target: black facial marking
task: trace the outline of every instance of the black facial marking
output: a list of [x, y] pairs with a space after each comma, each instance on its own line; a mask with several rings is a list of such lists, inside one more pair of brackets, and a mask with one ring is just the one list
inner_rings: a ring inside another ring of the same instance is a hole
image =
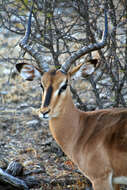
[[42, 84], [40, 82], [40, 86], [43, 92], [44, 92], [44, 88]]
[[53, 89], [51, 85], [50, 85], [47, 90], [46, 97], [45, 98], [44, 107], [47, 107], [50, 103], [51, 98]]

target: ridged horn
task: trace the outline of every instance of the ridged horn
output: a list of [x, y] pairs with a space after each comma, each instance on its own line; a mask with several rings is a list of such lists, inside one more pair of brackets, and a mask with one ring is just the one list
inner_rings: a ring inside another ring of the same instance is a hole
[[72, 64], [82, 56], [84, 56], [84, 55], [96, 50], [98, 50], [102, 48], [107, 44], [108, 28], [108, 21], [107, 16], [107, 12], [106, 10], [104, 11], [105, 17], [105, 28], [103, 36], [101, 42], [96, 42], [98, 43], [91, 44], [86, 47], [84, 47], [80, 49], [71, 55], [61, 67], [60, 69], [61, 71], [62, 72], [66, 74], [70, 68]]
[[34, 0], [33, 3], [33, 4], [31, 8], [28, 20], [28, 23], [26, 29], [25, 35], [21, 40], [19, 44], [22, 49], [23, 49], [31, 55], [36, 61], [39, 67], [42, 71], [43, 72], [47, 72], [49, 69], [49, 65], [46, 63], [41, 60], [43, 60], [43, 56], [38, 53], [39, 52], [35, 50], [28, 44], [29, 36], [30, 38], [31, 28], [31, 23], [32, 13], [34, 4]]

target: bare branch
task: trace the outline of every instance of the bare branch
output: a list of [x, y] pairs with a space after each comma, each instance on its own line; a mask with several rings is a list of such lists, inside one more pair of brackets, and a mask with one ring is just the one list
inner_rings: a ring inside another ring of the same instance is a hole
[[64, 73], [68, 73], [67, 72], [71, 66], [71, 64], [72, 64], [78, 59], [82, 56], [86, 54], [92, 52], [90, 51], [94, 51], [102, 48], [106, 45], [108, 32], [108, 23], [106, 9], [105, 12], [105, 29], [103, 37], [101, 42], [93, 44], [88, 45], [90, 46], [84, 47], [82, 48], [70, 56], [65, 63], [66, 64], [63, 64], [60, 70]]

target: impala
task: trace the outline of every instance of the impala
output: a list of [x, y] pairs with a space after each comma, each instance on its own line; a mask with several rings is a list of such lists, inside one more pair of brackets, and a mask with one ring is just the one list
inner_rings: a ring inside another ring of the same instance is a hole
[[41, 81], [42, 91], [42, 104], [38, 115], [42, 118], [49, 120], [49, 127], [54, 138], [68, 157], [76, 164], [83, 174], [89, 178], [92, 183], [94, 190], [120, 190], [119, 184], [127, 184], [127, 109], [105, 109], [101, 110], [84, 112], [77, 109], [72, 100], [70, 89], [70, 78], [76, 76], [93, 74], [94, 68], [88, 64], [80, 64], [72, 69], [71, 70], [71, 65], [82, 56], [90, 52], [103, 48], [106, 44], [108, 29], [107, 16], [105, 11], [105, 30], [101, 42], [96, 43], [82, 48], [70, 56], [64, 64], [62, 64], [61, 68], [57, 70], [50, 70], [49, 65], [45, 63], [42, 63], [41, 56], [31, 47], [27, 44], [30, 33], [32, 10], [29, 17], [28, 24], [25, 36], [21, 41], [20, 45], [23, 49], [31, 54], [36, 60], [41, 69], [27, 63], [17, 63], [16, 68], [24, 79], [29, 80], [39, 79]]

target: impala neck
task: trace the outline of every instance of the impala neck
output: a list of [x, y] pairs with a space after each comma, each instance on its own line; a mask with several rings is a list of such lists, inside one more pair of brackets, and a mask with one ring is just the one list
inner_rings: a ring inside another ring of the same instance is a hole
[[78, 135], [78, 129], [79, 131], [78, 125], [79, 127], [80, 112], [74, 105], [72, 99], [70, 91], [70, 89], [68, 89], [67, 94], [64, 100], [63, 105], [63, 106], [60, 113], [58, 118], [52, 118], [49, 123], [49, 125], [51, 132], [53, 136], [57, 142], [59, 144], [66, 154], [67, 154], [71, 157], [72, 156], [71, 152], [73, 148], [72, 146], [75, 144], [77, 133]]

